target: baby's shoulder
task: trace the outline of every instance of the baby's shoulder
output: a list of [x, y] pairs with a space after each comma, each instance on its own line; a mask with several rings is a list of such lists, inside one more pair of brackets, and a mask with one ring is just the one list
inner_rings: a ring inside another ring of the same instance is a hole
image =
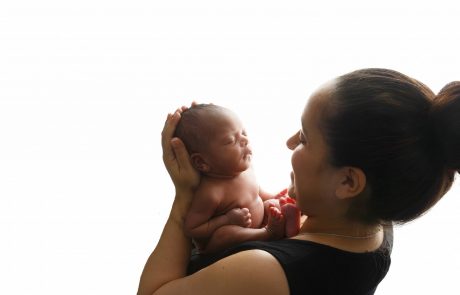
[[194, 198], [219, 200], [223, 194], [225, 194], [227, 187], [224, 185], [211, 181], [207, 181], [203, 179], [195, 192], [195, 194]]

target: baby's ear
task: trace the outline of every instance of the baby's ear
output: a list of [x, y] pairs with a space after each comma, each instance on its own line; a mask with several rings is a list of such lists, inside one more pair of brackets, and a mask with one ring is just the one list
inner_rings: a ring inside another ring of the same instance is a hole
[[210, 168], [209, 166], [204, 159], [199, 153], [194, 153], [190, 156], [192, 163], [192, 164], [194, 167], [196, 169], [201, 172], [205, 172], [204, 173], [208, 172]]

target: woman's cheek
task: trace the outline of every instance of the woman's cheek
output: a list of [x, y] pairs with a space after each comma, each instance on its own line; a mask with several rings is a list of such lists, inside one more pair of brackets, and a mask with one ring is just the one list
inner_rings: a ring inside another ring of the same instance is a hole
[[[291, 162], [292, 170], [294, 174], [295, 175], [299, 175], [300, 170], [298, 169], [301, 169], [301, 162], [298, 153], [295, 151], [294, 151], [291, 157]], [[293, 183], [295, 182], [292, 179]]]
[[296, 196], [294, 184], [293, 185], [292, 181], [288, 188], [288, 196], [294, 199], [296, 199]]

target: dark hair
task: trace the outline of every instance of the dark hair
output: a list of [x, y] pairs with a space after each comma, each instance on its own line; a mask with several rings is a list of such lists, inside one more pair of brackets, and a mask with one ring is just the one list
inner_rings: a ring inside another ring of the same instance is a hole
[[338, 167], [345, 166], [353, 166], [362, 169], [366, 175], [367, 183], [366, 188], [362, 194], [356, 198], [349, 211], [350, 216], [369, 223], [406, 222], [415, 219], [434, 205], [448, 190], [453, 182], [455, 170], [460, 169], [460, 82], [451, 83], [436, 96], [428, 87], [414, 79], [395, 71], [386, 69], [362, 69], [339, 77], [331, 94], [331, 98], [324, 110], [323, 120], [320, 127], [328, 144], [331, 164]]
[[182, 112], [180, 120], [176, 128], [174, 136], [180, 138], [184, 143], [189, 153], [193, 153], [202, 150], [203, 146], [207, 144], [213, 135], [209, 128], [209, 118], [212, 116], [219, 116], [221, 112], [226, 110], [228, 110], [220, 106], [212, 104], [196, 104]]

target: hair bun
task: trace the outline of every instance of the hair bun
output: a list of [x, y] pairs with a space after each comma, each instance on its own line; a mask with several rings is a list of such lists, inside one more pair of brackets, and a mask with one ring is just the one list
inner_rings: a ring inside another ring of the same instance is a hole
[[450, 83], [443, 87], [439, 93], [435, 98], [433, 102], [432, 112], [432, 116], [436, 134], [440, 141], [441, 146], [446, 168], [455, 170], [460, 173], [460, 81], [456, 81]]

